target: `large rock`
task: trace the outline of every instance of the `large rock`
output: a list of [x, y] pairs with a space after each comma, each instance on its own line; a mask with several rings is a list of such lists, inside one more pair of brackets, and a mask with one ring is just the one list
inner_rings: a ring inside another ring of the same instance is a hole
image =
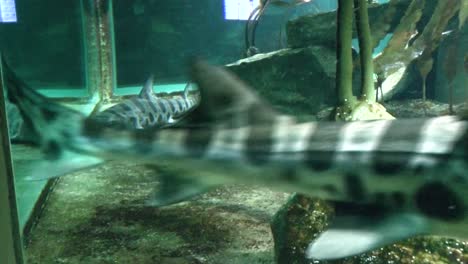
[[453, 89], [453, 103], [460, 103], [468, 99], [468, 44], [468, 28], [465, 24], [460, 30], [455, 29], [442, 41], [438, 50], [437, 57], [434, 67], [435, 70], [434, 99], [439, 101], [446, 102], [450, 102], [450, 89]]
[[316, 263], [312, 260], [307, 260], [305, 256], [305, 251], [308, 245], [327, 227], [329, 219], [332, 217], [333, 209], [329, 204], [323, 201], [298, 194], [294, 194], [290, 198], [288, 202], [282, 206], [278, 212], [274, 216], [271, 222], [272, 233], [274, 241], [275, 257], [276, 263], [281, 264], [301, 264]]
[[[287, 25], [288, 46], [293, 48], [302, 47], [306, 47], [312, 45], [323, 45], [334, 49], [336, 45], [336, 32], [337, 28], [336, 21], [336, 11], [332, 12], [316, 14], [303, 16], [289, 22]], [[404, 14], [411, 1], [405, 0], [401, 0], [395, 3], [395, 8], [390, 8], [390, 4], [382, 4], [369, 7], [369, 21], [373, 22], [370, 24], [372, 33], [379, 32], [380, 35], [392, 32], [397, 25]], [[357, 37], [355, 27], [353, 27], [353, 33], [354, 37]]]
[[335, 51], [324, 47], [308, 47], [297, 49], [286, 49], [265, 54], [261, 54], [227, 65], [228, 68], [235, 73], [242, 79], [256, 89], [259, 93], [280, 110], [286, 113], [297, 114], [312, 114], [318, 111], [323, 103], [330, 103], [334, 102], [335, 86]]

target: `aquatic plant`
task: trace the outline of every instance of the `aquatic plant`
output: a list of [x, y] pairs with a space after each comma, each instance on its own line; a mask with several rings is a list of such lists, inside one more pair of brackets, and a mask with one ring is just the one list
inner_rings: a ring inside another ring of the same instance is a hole
[[[377, 119], [392, 119], [393, 117], [386, 112], [385, 108], [376, 102], [376, 98], [374, 84], [374, 72], [372, 54], [373, 43], [368, 18], [367, 5], [367, 1], [363, 0], [356, 0], [352, 1], [342, 0], [338, 0], [337, 35], [337, 48], [336, 85], [339, 105], [335, 110], [334, 120], [343, 120], [347, 121], [354, 120]], [[353, 65], [351, 49], [353, 16], [353, 4], [355, 8], [356, 23], [358, 35], [360, 52], [361, 72], [361, 93], [359, 98], [354, 97], [352, 89], [352, 77]]]
[[[244, 57], [249, 57], [255, 55], [259, 53], [259, 49], [255, 45], [255, 40], [256, 32], [259, 22], [263, 16], [268, 6], [270, 5], [283, 8], [286, 8], [285, 16], [287, 16], [289, 9], [294, 7], [300, 5], [310, 2], [312, 0], [295, 0], [291, 1], [277, 0], [261, 0], [256, 8], [253, 9], [248, 18], [245, 26], [244, 37], [245, 48]], [[282, 31], [280, 28], [279, 35], [279, 42], [281, 42]]]
[[[439, 46], [449, 21], [458, 13], [459, 19], [459, 29], [463, 25], [466, 15], [466, 4], [459, 0], [437, 1], [435, 7], [429, 16], [429, 20], [422, 19], [426, 4], [425, 0], [411, 2], [396, 27], [390, 40], [382, 53], [374, 60], [375, 72], [378, 84], [387, 97], [397, 92], [393, 90], [404, 76], [409, 65], [414, 65], [422, 79], [421, 92], [423, 101], [426, 101], [426, 79], [433, 67], [433, 54]], [[338, 45], [337, 76], [338, 106], [335, 112], [335, 120], [350, 120], [384, 118], [390, 117], [382, 106], [375, 103], [375, 99], [372, 80], [372, 62], [366, 61], [366, 57], [371, 60], [366, 54], [371, 51], [376, 42], [372, 40], [370, 33], [365, 31], [369, 26], [366, 20], [367, 12], [367, 1], [354, 1], [357, 24], [356, 22], [360, 48], [361, 78], [361, 94], [358, 101], [352, 94], [351, 87], [351, 78], [352, 70], [348, 61], [351, 55], [349, 42], [351, 37], [352, 11], [352, 2], [339, 1], [340, 5], [338, 9], [338, 28], [337, 39]], [[389, 6], [392, 10], [385, 15], [392, 14], [396, 1], [392, 1]], [[381, 39], [384, 29], [377, 32], [378, 39]], [[360, 116], [367, 111], [370, 115]], [[377, 115], [371, 112], [377, 109]], [[364, 111], [356, 111], [357, 107]]]
[[407, 67], [413, 62], [422, 78], [422, 96], [424, 101], [426, 98], [426, 78], [433, 66], [433, 52], [438, 48], [449, 20], [455, 16], [459, 11], [459, 20], [463, 21], [466, 17], [464, 9], [460, 7], [467, 5], [458, 0], [437, 1], [434, 11], [431, 13], [429, 21], [424, 25], [421, 20], [426, 3], [425, 0], [411, 2], [400, 22], [394, 31], [392, 37], [380, 56], [375, 59], [376, 74], [379, 80], [395, 80], [384, 85], [384, 90], [393, 88], [396, 84], [403, 76]]
[[459, 51], [459, 47], [458, 40], [460, 36], [459, 32], [456, 32], [453, 41], [449, 45], [447, 50], [447, 54], [443, 66], [444, 73], [447, 78], [449, 89], [449, 114], [454, 114], [453, 105], [453, 96], [454, 90], [453, 92], [454, 81], [457, 74], [457, 56]]

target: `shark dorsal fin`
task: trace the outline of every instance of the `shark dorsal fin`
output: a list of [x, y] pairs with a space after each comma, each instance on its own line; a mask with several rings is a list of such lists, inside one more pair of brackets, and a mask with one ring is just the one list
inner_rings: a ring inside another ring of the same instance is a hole
[[152, 74], [147, 80], [145, 83], [145, 84], [139, 94], [139, 97], [142, 98], [147, 98], [154, 97], [156, 96], [153, 90], [154, 78], [154, 77]]
[[190, 75], [192, 80], [197, 84], [201, 98], [200, 104], [194, 113], [191, 115], [192, 121], [201, 122], [211, 122], [222, 121], [229, 122], [233, 124], [242, 125], [254, 123], [271, 122], [278, 114], [266, 103], [259, 98], [252, 88], [226, 69], [221, 67], [212, 66], [203, 61], [196, 59], [191, 62], [190, 67]]
[[183, 93], [183, 97], [186, 101], [187, 99], [189, 94], [190, 86], [191, 88], [191, 84], [192, 83], [188, 82], [185, 87]]

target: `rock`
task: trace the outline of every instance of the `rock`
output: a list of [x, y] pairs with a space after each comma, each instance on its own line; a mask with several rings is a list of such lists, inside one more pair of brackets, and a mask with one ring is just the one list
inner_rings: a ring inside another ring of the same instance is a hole
[[460, 103], [468, 98], [468, 89], [467, 85], [468, 81], [468, 44], [468, 26], [464, 25], [461, 29], [453, 29], [444, 40], [442, 40], [437, 53], [434, 68], [435, 72], [434, 99], [443, 102], [450, 102], [450, 86], [452, 86], [453, 92], [453, 103]]
[[[288, 22], [286, 30], [288, 38], [288, 46], [293, 48], [302, 47], [306, 47], [312, 45], [323, 45], [335, 49], [336, 43], [336, 31], [337, 27], [336, 22], [336, 11], [332, 12], [317, 14], [303, 16], [297, 19]], [[378, 30], [384, 30], [383, 34], [390, 33], [398, 24], [406, 9], [409, 5], [411, 1], [405, 0], [401, 0], [396, 3], [396, 10], [389, 10], [390, 3], [369, 7], [369, 21], [375, 21], [370, 24], [372, 33], [374, 33]], [[381, 14], [385, 14], [388, 9], [392, 15], [384, 16]], [[355, 28], [353, 32], [354, 37], [357, 37]]]
[[387, 120], [396, 119], [392, 115], [388, 113], [384, 106], [379, 103], [375, 102], [370, 103], [365, 101], [360, 101], [349, 110], [344, 107], [337, 107], [335, 116], [335, 120], [348, 121], [353, 121], [376, 120], [383, 119]]
[[[449, 108], [448, 104], [430, 100], [426, 100], [425, 102], [421, 99], [413, 99], [409, 100], [390, 101], [383, 104], [389, 114], [397, 118], [412, 118], [431, 117], [435, 117], [449, 114]], [[334, 113], [334, 107], [328, 107], [323, 109], [316, 114], [316, 120], [323, 121], [332, 119], [330, 118]], [[453, 106], [455, 114], [462, 114], [468, 111], [468, 103], [463, 104], [458, 104]]]
[[[434, 52], [434, 62], [433, 69], [426, 78], [428, 94], [438, 100], [448, 102], [450, 86], [454, 91], [454, 102], [459, 103], [468, 97], [466, 86], [467, 80], [466, 74], [467, 46], [462, 44], [467, 42], [466, 26], [459, 28], [457, 19], [452, 19], [443, 35], [444, 39], [438, 51]], [[379, 75], [380, 90], [385, 100], [406, 98], [404, 99], [420, 97], [423, 83], [418, 69], [415, 64], [417, 55], [413, 59], [411, 53], [405, 54], [406, 37], [404, 29], [400, 28], [400, 34], [393, 39], [395, 53], [384, 49], [384, 53], [374, 59], [375, 72]], [[334, 49], [336, 45], [336, 11], [314, 15], [307, 15], [291, 21], [287, 24], [288, 45], [293, 48], [322, 45]], [[401, 0], [379, 5], [371, 6], [369, 10], [370, 24], [375, 46], [380, 41], [387, 37], [384, 43], [388, 41], [389, 33], [394, 33], [406, 11], [411, 1]], [[415, 15], [417, 31], [422, 32], [427, 30], [431, 31], [434, 22], [430, 22], [432, 18], [444, 14], [436, 14], [437, 1], [427, 1], [421, 8], [421, 18]], [[414, 42], [424, 42], [422, 36], [418, 36]], [[355, 62], [355, 72], [359, 70], [359, 63]], [[423, 45], [425, 49], [430, 48], [429, 42]], [[353, 79], [353, 87], [357, 81]], [[401, 25], [408, 24], [408, 20]], [[357, 34], [354, 30], [354, 39]], [[402, 43], [398, 43], [399, 38]], [[417, 51], [416, 47], [412, 48]]]
[[[414, 100], [393, 101], [385, 103], [385, 106], [389, 112], [393, 115], [398, 118], [407, 118], [430, 117], [435, 117], [449, 114], [449, 108], [448, 104], [443, 103], [436, 101], [428, 100], [424, 101], [421, 99]], [[461, 114], [468, 110], [468, 104], [458, 104], [453, 106], [455, 114]]]
[[259, 54], [249, 58], [240, 60], [226, 66], [247, 83], [257, 90], [259, 94], [285, 113], [294, 114], [312, 114], [318, 111], [324, 103], [327, 104], [333, 103], [335, 99], [335, 51], [324, 47], [306, 47], [308, 48], [290, 49], [285, 49], [274, 52], [263, 54]]
[[321, 200], [310, 198], [306, 196], [298, 194], [293, 194], [287, 203], [283, 205], [279, 211], [274, 215], [271, 226], [274, 242], [275, 257], [276, 263], [281, 264], [285, 263], [292, 264], [298, 264], [313, 263], [305, 258], [305, 251], [308, 245], [328, 224], [329, 219], [333, 211], [332, 207], [327, 203]]

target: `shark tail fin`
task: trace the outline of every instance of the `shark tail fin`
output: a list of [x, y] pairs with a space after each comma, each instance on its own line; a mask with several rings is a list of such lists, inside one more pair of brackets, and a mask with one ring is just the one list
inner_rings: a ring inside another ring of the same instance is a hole
[[154, 82], [154, 75], [150, 75], [150, 76], [145, 83], [142, 89], [139, 94], [139, 97], [144, 98], [150, 98], [151, 96], [155, 96], [155, 94], [153, 90]]
[[55, 159], [59, 158], [63, 150], [63, 143], [65, 139], [74, 135], [80, 133], [80, 125], [85, 116], [79, 112], [71, 109], [49, 99], [30, 87], [20, 78], [16, 74], [5, 61], [4, 57], [1, 57], [1, 63], [4, 81], [6, 88], [8, 100], [17, 106], [26, 125], [32, 129], [32, 133], [37, 136], [38, 145], [42, 148], [48, 159]]
[[57, 103], [40, 94], [24, 82], [10, 67], [2, 55], [0, 64], [9, 101], [17, 106], [24, 121], [28, 126], [35, 137], [36, 142], [45, 154], [45, 158], [30, 164], [26, 171], [27, 175], [26, 180], [45, 180], [51, 178], [57, 177], [86, 168], [98, 165], [103, 162], [100, 158], [92, 157], [74, 153], [67, 151], [64, 146], [67, 140], [80, 132], [80, 126], [85, 116], [78, 112]]

